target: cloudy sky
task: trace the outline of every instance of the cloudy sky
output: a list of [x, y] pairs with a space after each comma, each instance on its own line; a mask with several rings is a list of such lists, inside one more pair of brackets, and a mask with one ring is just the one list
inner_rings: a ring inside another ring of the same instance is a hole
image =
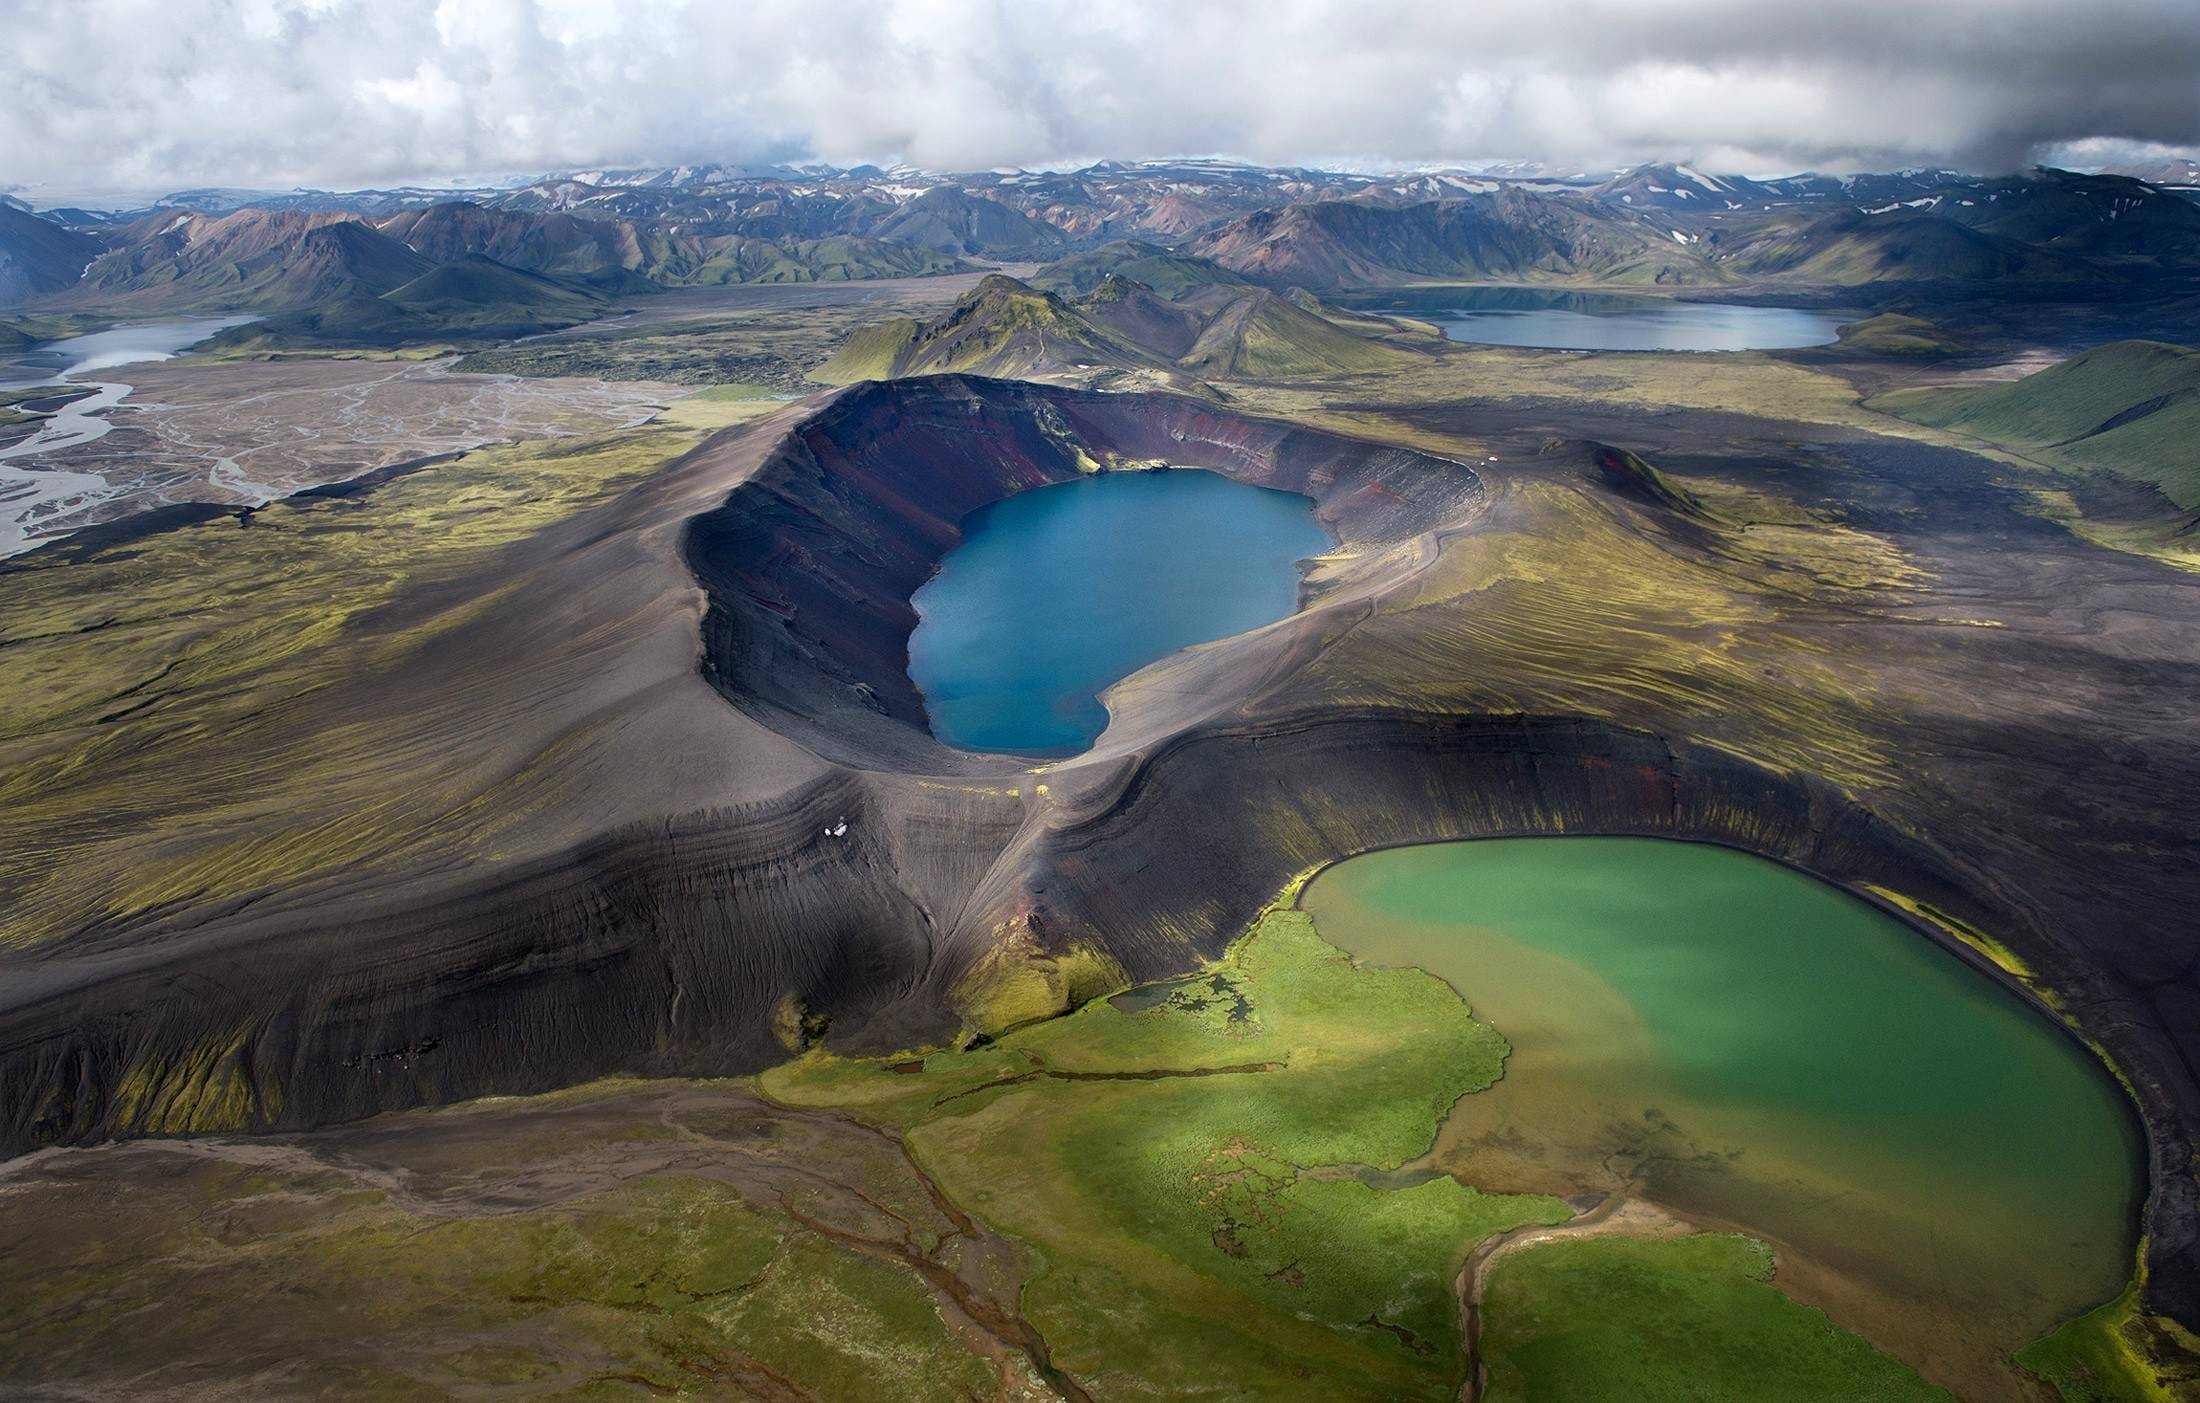
[[1750, 174], [1941, 163], [1986, 170], [2200, 145], [2200, 3], [2189, 0], [1179, 0], [72, 0], [0, 0], [10, 95], [0, 103], [0, 182], [37, 193], [159, 190], [194, 184], [349, 187], [628, 163], [903, 160], [932, 169], [1059, 165], [1103, 157], [1219, 154], [1266, 162], [1359, 166], [1524, 157], [1603, 166], [1662, 156]]

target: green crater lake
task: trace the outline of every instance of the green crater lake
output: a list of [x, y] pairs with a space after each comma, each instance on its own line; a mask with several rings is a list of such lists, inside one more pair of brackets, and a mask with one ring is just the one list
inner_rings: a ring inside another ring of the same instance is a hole
[[1182, 648], [1231, 636], [1291, 615], [1298, 605], [1299, 560], [1329, 548], [1303, 496], [1247, 485], [1199, 469], [1105, 474], [1028, 491], [981, 509], [963, 523], [964, 539], [912, 599], [920, 621], [910, 641], [909, 675], [923, 695], [932, 732], [949, 745], [974, 751], [1061, 755], [1086, 749], [1108, 724], [1099, 693], [1128, 674]]
[[2128, 1101], [2101, 1064], [2034, 1009], [1900, 922], [1835, 888], [1768, 861], [1714, 847], [1653, 839], [1580, 837], [1459, 842], [1376, 852], [1330, 867], [1308, 886], [1301, 902], [1328, 941], [1375, 965], [1421, 967], [1445, 979], [1514, 1045], [1501, 1083], [1458, 1104], [1428, 1162], [1481, 1188], [1597, 1195], [1628, 1189], [1704, 1225], [1739, 1228], [1776, 1245], [1780, 1285], [1895, 1352], [1975, 1385], [1977, 1397], [2022, 1397], [2007, 1355], [2121, 1290], [2131, 1274], [2143, 1180], [2142, 1145]]

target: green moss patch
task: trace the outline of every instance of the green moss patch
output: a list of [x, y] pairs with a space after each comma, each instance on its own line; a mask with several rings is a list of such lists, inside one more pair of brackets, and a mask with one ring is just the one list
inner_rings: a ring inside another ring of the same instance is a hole
[[1418, 971], [1362, 968], [1320, 938], [1303, 912], [1275, 912], [1212, 971], [1088, 1006], [971, 1052], [935, 1054], [916, 1066], [813, 1056], [765, 1075], [767, 1093], [790, 1103], [845, 1107], [901, 1127], [914, 1154], [950, 1197], [1036, 1253], [1025, 1312], [1051, 1343], [1056, 1362], [1108, 1398], [1449, 1398], [1464, 1374], [1454, 1282], [1471, 1248], [1492, 1232], [1569, 1217], [1565, 1204], [1542, 1196], [1485, 1195], [1444, 1176], [1391, 1188], [1383, 1175], [1425, 1151], [1454, 1102], [1495, 1082], [1508, 1048], [1444, 983]]
[[1702, 1234], [1673, 1239], [1583, 1238], [1534, 1246], [1504, 1257], [1493, 1268], [1484, 1310], [1483, 1352], [1489, 1375], [1489, 1403], [1528, 1403], [1532, 1400], [1627, 1400], [1631, 1403], [1716, 1399], [1821, 1403], [1825, 1400], [1948, 1400], [1950, 1396], [1816, 1311], [1791, 1301], [1772, 1286], [1771, 1249], [1740, 1235]]

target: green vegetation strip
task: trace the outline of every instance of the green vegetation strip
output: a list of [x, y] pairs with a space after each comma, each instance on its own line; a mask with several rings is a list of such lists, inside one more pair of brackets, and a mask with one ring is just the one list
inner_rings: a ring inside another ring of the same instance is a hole
[[2163, 1403], [2200, 1396], [2200, 1377], [2190, 1362], [2200, 1356], [2200, 1342], [2169, 1318], [2147, 1314], [2141, 1307], [2143, 1274], [2118, 1298], [2070, 1322], [2018, 1354], [2016, 1362], [2053, 1385], [2067, 1403]]
[[1746, 1398], [1761, 1403], [1812, 1403], [1823, 1399], [1948, 1400], [1949, 1395], [1772, 1287], [1773, 1255], [1767, 1246], [1736, 1234], [1699, 1234], [1661, 1241], [1608, 1237], [1547, 1243], [1509, 1257], [1495, 1268], [1484, 1310], [1489, 1403], [1606, 1399], [1653, 1403]]
[[[1210, 970], [1013, 1031], [985, 1046], [916, 1059], [854, 1061], [815, 1052], [760, 1079], [776, 1108], [733, 1083], [630, 1083], [418, 1113], [302, 1139], [124, 1146], [18, 1165], [6, 1188], [19, 1210], [0, 1318], [13, 1321], [0, 1386], [110, 1383], [184, 1393], [219, 1386], [325, 1396], [752, 1397], [787, 1403], [1003, 1399], [1452, 1400], [1467, 1381], [1458, 1282], [1476, 1245], [1514, 1228], [1567, 1223], [1568, 1205], [1547, 1196], [1496, 1195], [1402, 1169], [1499, 1077], [1508, 1045], [1432, 975], [1356, 965], [1297, 912], [1276, 912]], [[1499, 1397], [1937, 1398], [1899, 1365], [1771, 1288], [1769, 1250], [1742, 1237], [1561, 1238], [1510, 1250], [1494, 1268], [1481, 1341]]]
[[1108, 1398], [1307, 1398], [1451, 1398], [1464, 1372], [1454, 1280], [1470, 1249], [1487, 1234], [1569, 1216], [1555, 1198], [1483, 1195], [1445, 1176], [1403, 1188], [1376, 1188], [1354, 1176], [1396, 1167], [1426, 1150], [1453, 1101], [1495, 1083], [1508, 1047], [1440, 981], [1418, 971], [1362, 969], [1320, 939], [1302, 912], [1272, 913], [1214, 972], [1117, 1003], [1100, 1002], [970, 1052], [936, 1054], [911, 1071], [816, 1054], [764, 1076], [766, 1094], [790, 1104], [843, 1107], [901, 1128], [914, 1155], [952, 1199], [1037, 1251], [1024, 1308], [1062, 1368]]
[[2200, 465], [2190, 448], [2200, 428], [2200, 351], [2156, 342], [2126, 341], [2108, 344], [2011, 383], [1974, 388], [1902, 390], [1871, 400], [1873, 408], [1914, 421], [1972, 436], [2066, 473], [2108, 473], [2155, 488], [2181, 514], [2200, 510]]
[[[1466, 1373], [1456, 1281], [1474, 1247], [1492, 1234], [1570, 1218], [1566, 1204], [1544, 1196], [1483, 1194], [1449, 1177], [1394, 1172], [1429, 1149], [1446, 1114], [1473, 1114], [1472, 1094], [1496, 1082], [1509, 1047], [1442, 982], [1418, 970], [1362, 967], [1322, 940], [1305, 913], [1274, 911], [1211, 972], [1131, 992], [974, 1049], [899, 1062], [849, 1061], [818, 1053], [764, 1075], [764, 1091], [789, 1105], [839, 1107], [899, 1130], [917, 1161], [951, 1199], [1033, 1250], [1023, 1308], [1061, 1368], [1102, 1398], [1455, 1398]], [[1630, 1279], [1591, 1274], [1577, 1283], [1584, 1320], [1620, 1313], [1665, 1292], [1703, 1307], [1691, 1321], [1720, 1360], [1756, 1359], [1773, 1397], [1941, 1397], [1903, 1367], [1769, 1287], [1770, 1249], [1723, 1236], [1661, 1245]], [[1611, 1342], [1598, 1338], [1580, 1369], [1597, 1370]], [[1556, 1243], [1512, 1254], [1523, 1263], [1560, 1251]], [[1687, 1350], [1660, 1366], [1685, 1383]]]

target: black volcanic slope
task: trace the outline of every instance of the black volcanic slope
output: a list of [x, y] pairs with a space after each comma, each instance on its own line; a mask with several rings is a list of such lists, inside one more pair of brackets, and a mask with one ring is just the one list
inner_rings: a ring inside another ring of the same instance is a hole
[[[1967, 454], [1837, 430], [1803, 474], [1779, 425], [1614, 420], [1657, 441], [1557, 443], [1531, 406], [1427, 409], [1489, 450], [1466, 462], [1234, 413], [1193, 397], [1096, 394], [949, 375], [853, 387], [713, 439], [642, 483], [376, 615], [369, 635], [464, 600], [446, 632], [368, 682], [301, 698], [288, 744], [367, 765], [479, 765], [482, 801], [421, 817], [435, 839], [261, 887], [230, 857], [132, 917], [62, 925], [0, 956], [0, 1136], [8, 1149], [207, 1128], [300, 1127], [487, 1093], [541, 1091], [612, 1072], [735, 1073], [781, 1058], [790, 1011], [846, 1049], [889, 1049], [986, 1029], [965, 980], [1001, 948], [1103, 953], [1132, 978], [1166, 975], [1224, 947], [1289, 879], [1326, 860], [1390, 843], [1495, 834], [1634, 833], [1720, 842], [1781, 859], [1873, 899], [1911, 902], [1927, 935], [1973, 925], [2004, 942], [2129, 1075], [2151, 1130], [2150, 1305], [2200, 1321], [2193, 1179], [2200, 1003], [2190, 932], [2163, 928], [2162, 914], [2200, 909], [2189, 843], [2200, 801], [2192, 577], [2082, 545], [1985, 484]], [[1090, 754], [1049, 767], [952, 751], [930, 737], [905, 670], [911, 592], [955, 543], [965, 514], [1012, 492], [1157, 458], [1307, 494], [1338, 543], [1287, 623], [1161, 662], [1110, 691], [1113, 724]], [[1742, 523], [1749, 484], [1834, 471], [1856, 505], [1788, 538]], [[557, 762], [508, 828], [476, 826], [505, 770], [537, 754]], [[336, 823], [300, 794], [288, 824]], [[155, 809], [111, 820], [160, 832]]]

